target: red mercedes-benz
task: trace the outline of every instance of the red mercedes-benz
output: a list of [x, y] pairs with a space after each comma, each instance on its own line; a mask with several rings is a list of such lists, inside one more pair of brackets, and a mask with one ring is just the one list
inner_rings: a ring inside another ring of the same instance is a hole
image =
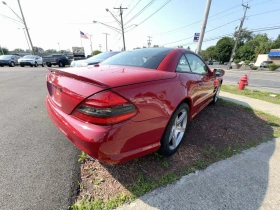
[[164, 48], [146, 48], [120, 53], [104, 61], [98, 65], [80, 68], [56, 69], [50, 69], [47, 78], [47, 87], [49, 93], [46, 98], [46, 104], [49, 116], [57, 127], [79, 148], [91, 156], [106, 164], [115, 164], [145, 155], [157, 151], [166, 156], [174, 154], [184, 138], [189, 121], [211, 102], [215, 103], [218, 98], [224, 71], [219, 69], [212, 71], [199, 56], [189, 50]]

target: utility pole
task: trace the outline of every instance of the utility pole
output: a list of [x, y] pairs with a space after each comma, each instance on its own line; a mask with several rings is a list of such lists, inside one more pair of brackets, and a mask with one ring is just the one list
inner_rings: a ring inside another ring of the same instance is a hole
[[247, 9], [249, 8], [250, 10], [250, 8], [247, 3], [247, 5], [242, 4], [243, 7], [245, 7], [245, 9], [243, 17], [240, 24], [238, 32], [234, 46], [232, 52], [228, 65], [228, 69], [230, 69], [232, 61], [233, 61], [235, 54], [235, 52], [238, 42], [241, 32], [242, 28], [246, 15]]
[[[28, 47], [30, 51], [30, 53], [32, 53], [28, 40], [28, 39], [24, 30], [26, 28], [22, 28], [26, 39], [28, 46]], [[21, 29], [21, 28], [17, 28], [20, 29]]]
[[111, 35], [107, 33], [102, 33], [105, 34], [106, 38], [106, 51], [108, 51], [107, 38], [108, 35]]
[[21, 12], [23, 22], [25, 26], [25, 27], [29, 40], [32, 50], [31, 52], [34, 56], [34, 53], [35, 55], [33, 45], [31, 39], [28, 29], [25, 19], [23, 13], [20, 3], [20, 0], [18, 0], [18, 4]]
[[99, 46], [100, 52], [101, 50], [102, 45], [100, 43]]
[[123, 16], [122, 18], [123, 11], [121, 10], [126, 9], [128, 8], [122, 8], [122, 6], [118, 7], [120, 8], [113, 8], [115, 9], [119, 9], [120, 11], [121, 21], [121, 25], [123, 40], [123, 50], [126, 51], [125, 40], [124, 33], [123, 20]]
[[147, 45], [148, 43], [148, 48], [152, 47], [151, 46], [151, 40], [152, 42], [151, 38], [153, 37], [149, 36], [148, 35], [148, 40], [146, 41], [148, 41]]
[[211, 3], [212, 0], [207, 0], [205, 11], [204, 18], [202, 25], [201, 31], [198, 43], [196, 52], [199, 54], [200, 53], [203, 40], [206, 27], [209, 13], [210, 9]]

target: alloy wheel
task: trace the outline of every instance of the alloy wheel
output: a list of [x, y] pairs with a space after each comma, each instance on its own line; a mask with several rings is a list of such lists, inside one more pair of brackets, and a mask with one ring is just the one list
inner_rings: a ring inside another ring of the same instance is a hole
[[187, 110], [183, 109], [182, 109], [179, 113], [175, 119], [174, 123], [171, 130], [169, 138], [169, 149], [172, 150], [176, 149], [180, 143], [184, 135], [186, 128], [188, 119], [187, 116]]

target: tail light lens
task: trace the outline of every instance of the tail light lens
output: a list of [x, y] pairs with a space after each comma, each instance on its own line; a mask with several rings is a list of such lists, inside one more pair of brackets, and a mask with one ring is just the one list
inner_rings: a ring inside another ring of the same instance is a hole
[[76, 108], [72, 115], [77, 118], [84, 121], [95, 124], [104, 125], [109, 125], [118, 123], [127, 120], [131, 118], [137, 114], [137, 110], [135, 106], [124, 98], [110, 91], [105, 91], [100, 93], [99, 93], [92, 96], [85, 101]]

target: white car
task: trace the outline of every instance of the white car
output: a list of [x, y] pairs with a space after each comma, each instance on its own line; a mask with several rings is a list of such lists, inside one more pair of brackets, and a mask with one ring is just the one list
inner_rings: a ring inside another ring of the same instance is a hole
[[43, 65], [43, 61], [42, 57], [35, 55], [25, 55], [25, 56], [19, 59], [18, 60], [19, 65], [22, 67], [24, 67], [26, 65], [31, 67], [35, 66], [33, 67], [36, 67], [40, 65], [45, 66]]

